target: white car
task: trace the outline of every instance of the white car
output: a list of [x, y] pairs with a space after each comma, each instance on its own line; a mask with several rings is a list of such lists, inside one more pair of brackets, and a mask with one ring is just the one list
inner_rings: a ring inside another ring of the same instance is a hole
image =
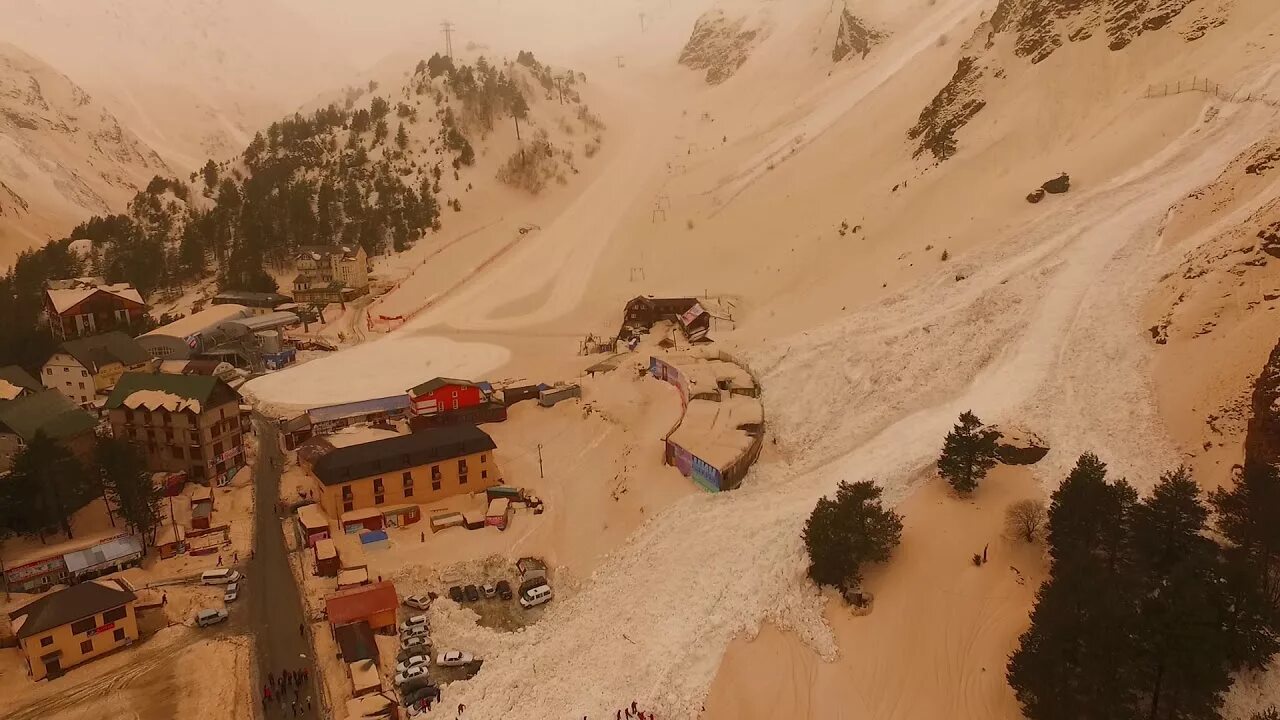
[[460, 651], [446, 651], [439, 654], [437, 661], [438, 665], [444, 667], [452, 667], [461, 666], [471, 662], [474, 659], [471, 653]]
[[413, 631], [400, 635], [400, 642], [402, 646], [425, 644], [432, 644], [426, 628], [422, 626], [418, 626]]
[[430, 657], [425, 655], [415, 655], [407, 658], [403, 661], [397, 664], [395, 668], [397, 674], [406, 672], [408, 669], [420, 666], [427, 666], [430, 662]]
[[481, 587], [481, 592], [485, 598], [492, 598], [496, 597], [498, 593], [496, 584], [492, 582], [486, 582]]
[[399, 628], [401, 635], [418, 634], [426, 634], [428, 627], [428, 621], [426, 615], [418, 615], [408, 619], [400, 624]]
[[396, 674], [394, 678], [394, 682], [397, 686], [405, 684], [416, 678], [425, 677], [427, 674], [427, 665], [417, 665], [405, 669], [405, 670]]
[[431, 600], [427, 595], [415, 595], [406, 596], [403, 601], [403, 605], [419, 610], [426, 610], [430, 608]]
[[431, 655], [431, 638], [424, 634], [419, 635], [409, 635], [405, 638], [401, 638], [401, 657], [406, 657], [412, 655]]
[[199, 627], [207, 627], [219, 623], [228, 619], [229, 615], [227, 611], [222, 609], [204, 609], [197, 612], [196, 617], [196, 622]]
[[238, 582], [242, 576], [238, 571], [226, 568], [206, 571], [201, 574], [201, 583], [209, 585], [224, 585]]
[[233, 582], [227, 586], [224, 595], [224, 602], [230, 603], [238, 599], [238, 583]]

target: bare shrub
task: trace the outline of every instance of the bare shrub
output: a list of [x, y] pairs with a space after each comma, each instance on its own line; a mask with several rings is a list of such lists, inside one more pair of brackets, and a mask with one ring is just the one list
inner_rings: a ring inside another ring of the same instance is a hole
[[1025, 499], [1013, 503], [1008, 506], [1005, 513], [1005, 531], [1011, 537], [1021, 539], [1029, 543], [1035, 542], [1041, 535], [1047, 523], [1048, 516], [1045, 504], [1042, 500], [1034, 499]]

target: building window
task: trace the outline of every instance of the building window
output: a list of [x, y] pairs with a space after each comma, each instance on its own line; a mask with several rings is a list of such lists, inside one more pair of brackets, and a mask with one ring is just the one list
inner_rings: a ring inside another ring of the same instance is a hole
[[463, 485], [467, 484], [468, 480], [467, 475], [463, 474], [459, 476], [459, 485]]
[[134, 423], [134, 412], [130, 409], [125, 409], [125, 417], [126, 423]]
[[83, 382], [79, 382], [78, 385], [80, 390], [84, 390], [85, 389], [85, 385]]
[[174, 441], [174, 431], [170, 428], [165, 428], [165, 440], [171, 443]]
[[441, 490], [441, 479], [437, 476], [433, 476], [431, 487], [433, 491], [437, 491]]
[[47, 647], [53, 643], [53, 636], [44, 636], [46, 637], [41, 638], [40, 643], [40, 647]]
[[172, 446], [172, 454], [175, 459], [184, 459], [184, 454], [183, 450], [181, 446]]
[[126, 607], [122, 606], [103, 613], [103, 622], [104, 624], [113, 622], [124, 619], [127, 615]]
[[88, 377], [88, 375], [87, 371], [82, 369], [80, 372], [81, 377]]
[[69, 368], [67, 367], [63, 367], [62, 369], [64, 373], [68, 373], [69, 372]]
[[211, 426], [210, 432], [212, 437], [220, 437], [222, 430], [221, 423], [216, 423]]
[[373, 481], [373, 485], [375, 493], [384, 493], [384, 486], [382, 478], [375, 478]]
[[53, 374], [53, 369], [51, 368], [45, 368], [45, 372], [48, 376]]
[[352, 512], [354, 509], [354, 505], [352, 501], [348, 500], [343, 503], [343, 508], [344, 512]]
[[94, 617], [89, 617], [72, 623], [70, 627], [72, 634], [82, 634], [91, 630], [98, 626]]
[[481, 478], [483, 479], [487, 479], [487, 470], [482, 470], [481, 473]]
[[125, 640], [125, 630], [122, 628], [118, 628], [114, 630], [113, 636], [115, 641], [120, 642]]
[[343, 485], [341, 493], [344, 500], [350, 500], [353, 496], [352, 489], [350, 485]]
[[93, 646], [92, 639], [88, 639], [81, 642], [80, 645], [80, 650], [81, 654], [90, 654], [93, 650]]
[[213, 447], [213, 452], [215, 456], [220, 456], [224, 453], [224, 448], [222, 442], [216, 442]]
[[483, 464], [487, 461], [487, 457], [485, 454], [481, 454], [480, 458], [480, 462]]

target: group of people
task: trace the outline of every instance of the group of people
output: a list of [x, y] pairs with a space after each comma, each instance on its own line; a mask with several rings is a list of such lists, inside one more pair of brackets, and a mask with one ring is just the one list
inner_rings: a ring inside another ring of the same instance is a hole
[[273, 702], [277, 702], [282, 711], [287, 707], [291, 709], [294, 717], [311, 710], [312, 699], [309, 692], [304, 695], [309, 685], [309, 669], [303, 668], [299, 670], [283, 670], [278, 674], [269, 671], [266, 682], [262, 689], [262, 706], [265, 713]]
[[616, 711], [616, 716], [615, 720], [656, 720], [656, 716], [651, 712], [647, 712], [638, 708], [638, 702], [633, 700], [629, 706]]

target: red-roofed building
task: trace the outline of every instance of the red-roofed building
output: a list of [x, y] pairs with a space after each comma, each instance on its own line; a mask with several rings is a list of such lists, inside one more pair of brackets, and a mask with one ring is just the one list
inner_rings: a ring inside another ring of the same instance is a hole
[[325, 601], [328, 620], [332, 629], [348, 624], [364, 621], [376, 632], [395, 628], [399, 599], [394, 585], [390, 580], [338, 591], [328, 596]]

